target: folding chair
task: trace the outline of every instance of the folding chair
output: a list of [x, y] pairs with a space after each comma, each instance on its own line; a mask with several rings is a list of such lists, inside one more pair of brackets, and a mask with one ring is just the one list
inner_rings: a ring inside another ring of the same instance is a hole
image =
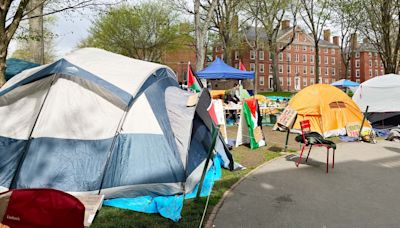
[[298, 135], [295, 139], [296, 141], [301, 143], [303, 144], [301, 152], [297, 162], [296, 161], [296, 166], [298, 167], [301, 161], [303, 152], [304, 152], [305, 147], [309, 146], [310, 147], [307, 155], [306, 162], [307, 163], [309, 156], [310, 153], [313, 146], [319, 147], [323, 147], [327, 148], [326, 173], [327, 172], [328, 174], [329, 160], [329, 150], [333, 148], [333, 153], [332, 170], [334, 167], [335, 155], [336, 145], [334, 142], [327, 140], [324, 139], [323, 136], [316, 132], [311, 132], [310, 126], [311, 128], [310, 121], [308, 120], [304, 120], [300, 122], [301, 130], [301, 135]]

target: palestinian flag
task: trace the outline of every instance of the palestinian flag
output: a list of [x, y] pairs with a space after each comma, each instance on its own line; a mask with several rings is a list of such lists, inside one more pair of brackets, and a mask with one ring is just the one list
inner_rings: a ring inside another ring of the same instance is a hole
[[200, 92], [201, 90], [201, 88], [198, 81], [193, 72], [190, 65], [190, 62], [188, 62], [187, 76], [187, 80], [188, 90], [196, 92]]
[[244, 100], [242, 108], [243, 113], [243, 117], [245, 118], [247, 124], [248, 130], [248, 135], [250, 139], [250, 145], [251, 149], [255, 149], [265, 145], [264, 137], [261, 128], [261, 126], [258, 126], [258, 119], [257, 100], [255, 99], [246, 99], [248, 100]]
[[239, 70], [246, 71], [245, 65], [243, 64], [241, 60], [239, 62]]

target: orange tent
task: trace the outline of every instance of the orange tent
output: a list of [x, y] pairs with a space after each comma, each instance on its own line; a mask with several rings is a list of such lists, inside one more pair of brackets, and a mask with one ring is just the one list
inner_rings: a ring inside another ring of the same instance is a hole
[[[300, 129], [300, 121], [307, 119], [309, 119], [311, 124], [311, 130], [318, 132], [325, 137], [328, 137], [342, 135], [346, 135], [346, 125], [350, 124], [351, 125], [358, 124], [360, 126], [363, 118], [363, 114], [359, 108], [350, 97], [339, 89], [333, 86], [325, 84], [315, 84], [305, 88], [296, 94], [289, 102], [288, 106], [297, 111], [297, 118], [293, 127], [295, 129]], [[363, 130], [372, 129], [368, 121], [365, 121]]]

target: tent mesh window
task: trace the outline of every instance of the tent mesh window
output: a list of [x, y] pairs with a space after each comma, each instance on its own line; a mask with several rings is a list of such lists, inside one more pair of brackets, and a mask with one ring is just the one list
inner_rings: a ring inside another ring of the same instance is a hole
[[340, 101], [334, 101], [336, 102], [332, 102], [329, 104], [330, 108], [334, 109], [335, 108], [346, 108], [346, 106], [344, 102]]

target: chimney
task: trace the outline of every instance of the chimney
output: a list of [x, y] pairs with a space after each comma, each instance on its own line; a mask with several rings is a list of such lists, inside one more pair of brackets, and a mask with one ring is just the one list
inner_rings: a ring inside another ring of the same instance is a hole
[[365, 44], [368, 44], [369, 42], [369, 40], [366, 36], [363, 40], [364, 45]]
[[339, 44], [340, 42], [340, 37], [338, 36], [333, 36], [333, 44], [337, 45], [337, 46], [341, 45]]
[[357, 33], [353, 33], [352, 35], [351, 33], [351, 43], [350, 45], [353, 50], [357, 48], [358, 46], [358, 39], [357, 35], [358, 37]]
[[330, 42], [331, 38], [331, 30], [329, 29], [327, 29], [323, 31], [323, 34], [324, 40]]
[[286, 29], [290, 27], [290, 20], [283, 20], [281, 23], [281, 28], [282, 30]]

